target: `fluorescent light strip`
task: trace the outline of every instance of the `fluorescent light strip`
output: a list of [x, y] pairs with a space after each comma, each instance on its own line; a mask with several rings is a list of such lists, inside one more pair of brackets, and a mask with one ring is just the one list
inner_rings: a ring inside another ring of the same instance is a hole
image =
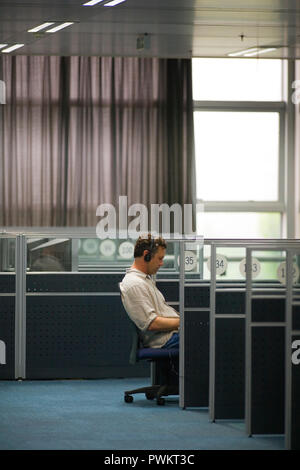
[[268, 52], [274, 51], [277, 49], [275, 48], [265, 48], [267, 49], [262, 49], [258, 51], [250, 53], [244, 54], [245, 57], [249, 57], [259, 54], [267, 53]]
[[2, 50], [2, 52], [7, 53], [11, 52], [19, 48], [24, 46], [26, 44], [16, 44], [14, 45]]
[[0, 49], [2, 49], [8, 45], [9, 44], [0, 44]]
[[105, 0], [91, 0], [83, 4], [83, 6], [93, 6]]
[[236, 52], [227, 54], [228, 56], [233, 57], [243, 55], [246, 53], [250, 53], [251, 52], [256, 51], [259, 49], [256, 47], [254, 48], [252, 48]]
[[64, 23], [63, 23], [57, 26], [46, 31], [48, 33], [53, 33], [58, 31], [64, 28], [73, 24], [75, 23], [73, 22], [66, 22]]
[[50, 26], [54, 24], [54, 22], [46, 22], [38, 26], [27, 31], [28, 32], [33, 32], [31, 33], [37, 32]]
[[110, 2], [105, 4], [104, 7], [111, 7], [121, 3], [127, 0], [112, 0], [114, 1], [110, 1]]

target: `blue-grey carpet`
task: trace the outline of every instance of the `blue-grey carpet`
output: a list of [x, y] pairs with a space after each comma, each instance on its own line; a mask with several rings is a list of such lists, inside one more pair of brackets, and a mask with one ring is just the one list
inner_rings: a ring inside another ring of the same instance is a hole
[[255, 436], [250, 438], [245, 434], [245, 422], [226, 421], [210, 423], [207, 409], [179, 409], [178, 397], [166, 397], [166, 406], [157, 406], [155, 401], [147, 401], [143, 395], [136, 395], [132, 404], [125, 404], [123, 398], [123, 391], [148, 384], [148, 379], [132, 379], [70, 380], [42, 381], [0, 381], [0, 450], [94, 450], [101, 449], [122, 450], [126, 449], [185, 450], [195, 449], [218, 450], [279, 450], [284, 449], [284, 436]]

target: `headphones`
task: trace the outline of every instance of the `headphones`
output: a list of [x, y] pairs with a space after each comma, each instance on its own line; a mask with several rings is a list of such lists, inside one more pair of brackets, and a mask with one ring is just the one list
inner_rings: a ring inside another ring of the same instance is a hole
[[144, 261], [146, 262], [150, 262], [152, 257], [152, 253], [156, 245], [155, 242], [155, 240], [151, 238], [150, 245], [148, 249], [148, 254], [147, 252], [144, 256]]

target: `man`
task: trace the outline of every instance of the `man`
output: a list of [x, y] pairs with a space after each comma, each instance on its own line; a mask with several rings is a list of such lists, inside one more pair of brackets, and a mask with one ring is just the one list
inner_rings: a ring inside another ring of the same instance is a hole
[[136, 243], [134, 251], [134, 263], [128, 270], [120, 286], [124, 306], [130, 318], [136, 325], [140, 331], [140, 336], [144, 347], [159, 348], [170, 348], [179, 347], [179, 313], [166, 303], [162, 294], [157, 288], [151, 277], [155, 274], [162, 265], [166, 250], [166, 242], [161, 238], [153, 239], [150, 233], [147, 238], [143, 237], [139, 237]]

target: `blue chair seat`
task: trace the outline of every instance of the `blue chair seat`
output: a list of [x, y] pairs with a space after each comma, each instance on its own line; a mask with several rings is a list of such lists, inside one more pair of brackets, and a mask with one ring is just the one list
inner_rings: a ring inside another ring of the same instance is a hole
[[149, 359], [150, 360], [167, 358], [180, 356], [179, 355], [179, 349], [175, 348], [174, 349], [152, 348], [142, 348], [137, 350], [137, 359], [140, 360], [145, 360]]

